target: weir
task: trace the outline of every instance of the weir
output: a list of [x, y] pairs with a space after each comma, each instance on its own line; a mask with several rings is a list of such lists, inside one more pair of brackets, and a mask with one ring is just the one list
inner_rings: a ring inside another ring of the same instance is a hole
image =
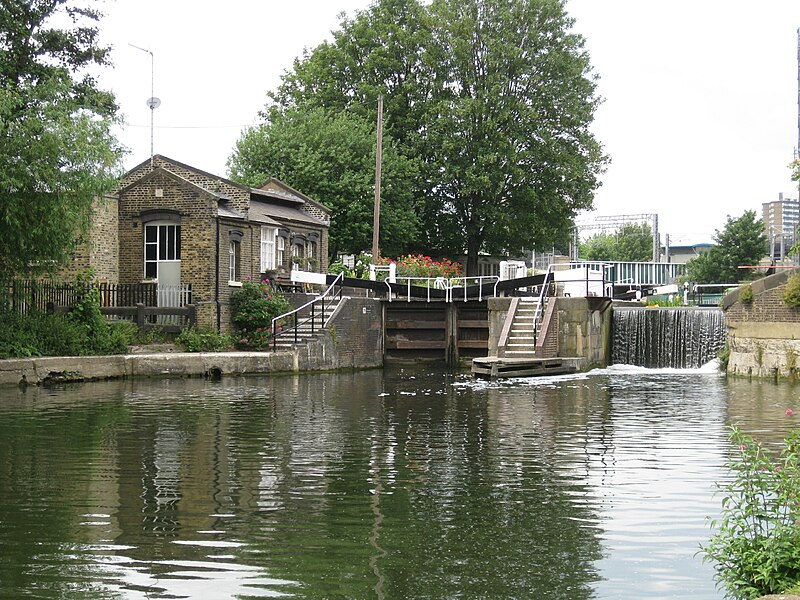
[[689, 307], [659, 308], [618, 307], [613, 307], [612, 329], [612, 363], [633, 365], [651, 368], [697, 368], [713, 360], [724, 347], [726, 340], [725, 316], [721, 309]]

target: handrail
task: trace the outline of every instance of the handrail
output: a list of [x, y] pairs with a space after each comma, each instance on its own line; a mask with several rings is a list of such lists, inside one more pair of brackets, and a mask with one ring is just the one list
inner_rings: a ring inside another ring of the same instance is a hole
[[506, 348], [519, 303], [519, 297], [512, 297], [507, 314], [498, 340], [497, 349], [497, 357], [504, 357]]
[[294, 343], [298, 343], [298, 330], [300, 323], [298, 320], [298, 313], [311, 305], [311, 317], [304, 322], [310, 320], [312, 333], [314, 332], [315, 314], [314, 307], [317, 302], [322, 304], [320, 315], [320, 329], [323, 329], [327, 323], [325, 321], [325, 299], [332, 291], [338, 282], [339, 288], [338, 296], [341, 297], [342, 287], [343, 289], [344, 272], [338, 274], [334, 280], [324, 292], [301, 306], [281, 315], [277, 316], [272, 319], [272, 333], [273, 351], [275, 351], [277, 342], [277, 326], [279, 321], [288, 317], [294, 316]]
[[544, 303], [544, 299], [550, 286], [553, 268], [552, 264], [548, 266], [538, 299], [536, 310], [534, 314], [533, 325], [533, 330], [534, 346], [537, 341], [537, 325], [542, 315]]
[[452, 290], [461, 287], [453, 284], [458, 281], [463, 281], [464, 297], [463, 301], [466, 302], [468, 299], [467, 295], [468, 281], [471, 280], [478, 280], [478, 301], [482, 301], [483, 280], [494, 280], [493, 295], [497, 298], [497, 287], [500, 281], [500, 276], [465, 276], [463, 277], [456, 277], [448, 279], [448, 289], [450, 292], [450, 301], [453, 302], [453, 297]]
[[464, 287], [464, 301], [468, 301], [467, 285], [461, 286], [455, 284], [455, 282], [462, 281], [466, 284], [469, 280], [478, 280], [478, 300], [481, 301], [483, 297], [483, 280], [494, 280], [493, 293], [495, 298], [497, 295], [497, 288], [500, 281], [499, 276], [484, 276], [456, 277], [448, 279], [441, 277], [421, 277], [397, 276], [395, 282], [383, 281], [387, 288], [387, 293], [388, 301], [392, 302], [392, 291], [391, 282], [396, 284], [401, 280], [406, 281], [407, 292], [407, 298], [409, 302], [411, 298], [411, 293], [412, 281], [422, 281], [427, 284], [419, 287], [427, 287], [426, 301], [430, 303], [431, 299], [430, 290], [433, 289], [445, 290], [445, 302], [454, 302], [453, 290]]

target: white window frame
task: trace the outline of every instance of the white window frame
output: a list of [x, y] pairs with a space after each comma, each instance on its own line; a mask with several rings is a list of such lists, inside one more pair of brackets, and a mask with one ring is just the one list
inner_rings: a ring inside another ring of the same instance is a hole
[[[181, 262], [181, 225], [172, 221], [152, 221], [144, 224], [143, 239], [143, 278], [158, 280], [158, 265], [163, 262]], [[148, 263], [155, 264], [155, 275], [148, 275]], [[148, 231], [156, 231], [154, 241], [148, 241]], [[155, 257], [148, 259], [148, 248], [153, 248]]]
[[282, 267], [285, 263], [285, 252], [286, 238], [282, 236], [278, 236], [276, 240], [276, 267]]
[[240, 281], [238, 272], [239, 270], [239, 266], [241, 246], [240, 242], [232, 239], [229, 243], [229, 283], [239, 283]]
[[273, 227], [269, 227], [261, 226], [260, 249], [260, 264], [262, 273], [276, 268], [276, 245], [277, 229]]

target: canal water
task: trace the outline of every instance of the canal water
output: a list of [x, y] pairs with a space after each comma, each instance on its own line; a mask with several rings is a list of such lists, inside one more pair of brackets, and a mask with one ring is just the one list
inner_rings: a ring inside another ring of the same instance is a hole
[[800, 413], [795, 387], [726, 379], [709, 369], [671, 371], [618, 367], [571, 377], [492, 382], [423, 367], [351, 373], [203, 380], [157, 380], [80, 384], [62, 389], [0, 390], [0, 597], [71, 598], [253, 598], [352, 599], [535, 598], [562, 599], [723, 598], [713, 582], [713, 569], [696, 554], [710, 532], [706, 521], [720, 510], [713, 483], [725, 479], [724, 463], [730, 451], [726, 428], [736, 422], [776, 446], [795, 422], [785, 409]]

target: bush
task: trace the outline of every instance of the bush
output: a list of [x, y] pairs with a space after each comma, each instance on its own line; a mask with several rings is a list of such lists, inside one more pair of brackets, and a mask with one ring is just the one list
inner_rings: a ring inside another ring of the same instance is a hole
[[213, 330], [205, 328], [189, 328], [184, 330], [176, 337], [176, 342], [184, 347], [187, 352], [223, 352], [229, 350], [233, 345], [233, 338], [227, 335], [221, 334]]
[[86, 276], [80, 276], [77, 281], [77, 286], [86, 285], [85, 292], [68, 315], [68, 319], [78, 327], [82, 329], [85, 335], [85, 341], [79, 354], [91, 354], [100, 355], [125, 353], [137, 334], [136, 325], [124, 323], [109, 323], [100, 311], [100, 293], [98, 287], [86, 281]]
[[739, 299], [742, 303], [747, 304], [751, 304], [754, 300], [754, 293], [752, 285], [748, 284], [741, 287], [739, 294]]
[[345, 277], [352, 278], [356, 277], [355, 271], [351, 269], [341, 261], [337, 261], [329, 264], [328, 271], [329, 274], [337, 275], [343, 272]]
[[733, 427], [730, 441], [739, 451], [739, 456], [731, 459], [727, 465], [732, 477], [730, 483], [717, 486], [723, 495], [721, 519], [710, 522], [716, 531], [707, 546], [701, 547], [706, 559], [715, 562], [716, 578], [732, 597], [748, 599], [770, 594], [780, 594], [800, 584], [800, 452], [800, 430], [793, 431], [786, 440], [785, 447], [779, 455], [770, 454], [757, 440]]
[[283, 294], [274, 288], [267, 282], [244, 281], [241, 289], [235, 292], [232, 296], [231, 304], [232, 308], [232, 320], [239, 330], [239, 337], [237, 344], [242, 347], [259, 349], [263, 349], [267, 347], [271, 338], [272, 319], [291, 310], [289, 303]]
[[800, 307], [800, 274], [795, 274], [789, 278], [783, 293], [782, 298], [783, 302], [788, 306], [794, 308]]

